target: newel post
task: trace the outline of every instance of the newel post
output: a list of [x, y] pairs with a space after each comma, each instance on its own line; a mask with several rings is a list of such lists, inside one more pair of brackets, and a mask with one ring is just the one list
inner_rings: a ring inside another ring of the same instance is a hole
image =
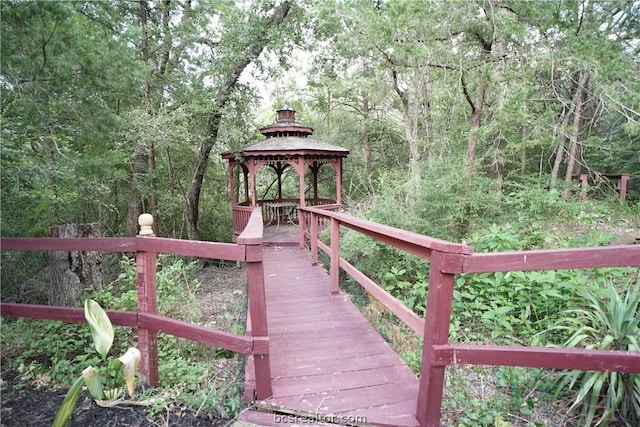
[[302, 210], [298, 208], [298, 218], [299, 240], [299, 248], [304, 250], [306, 241], [305, 234], [307, 225], [306, 223], [309, 213]]
[[331, 294], [334, 295], [338, 294], [339, 290], [339, 281], [340, 247], [339, 222], [335, 218], [331, 218], [331, 247], [330, 256], [331, 260], [330, 269], [330, 280]]
[[629, 174], [625, 173], [621, 175], [620, 182], [620, 200], [623, 204], [626, 200], [627, 188], [628, 178], [629, 180]]
[[587, 200], [588, 180], [588, 174], [582, 174], [580, 175], [581, 187], [581, 198], [582, 202]]
[[262, 249], [263, 237], [263, 222], [261, 208], [255, 207], [246, 228], [237, 240], [238, 245], [245, 246], [245, 261], [247, 266], [248, 312], [251, 328], [250, 333], [253, 339], [253, 357], [255, 373], [255, 398], [260, 401], [272, 396], [271, 375], [269, 351], [269, 339], [267, 322], [266, 299]]
[[448, 344], [450, 320], [455, 279], [455, 275], [443, 272], [445, 256], [443, 252], [432, 251], [424, 332], [418, 396], [417, 411], [416, 415], [421, 426], [435, 427], [440, 426], [441, 412], [441, 407], [444, 385], [446, 364], [436, 358], [435, 346]]
[[314, 266], [318, 265], [318, 216], [314, 213], [310, 213], [310, 246], [312, 262]]
[[[157, 314], [156, 269], [156, 260], [157, 254], [153, 252], [136, 251], [136, 279], [137, 301], [137, 309], [139, 313], [146, 313]], [[139, 370], [140, 382], [148, 386], [157, 387], [158, 383], [158, 361], [157, 332], [144, 328], [138, 328], [138, 346], [142, 357]], [[139, 236], [153, 236], [153, 216], [149, 214], [143, 214], [138, 217], [138, 222], [140, 226]]]

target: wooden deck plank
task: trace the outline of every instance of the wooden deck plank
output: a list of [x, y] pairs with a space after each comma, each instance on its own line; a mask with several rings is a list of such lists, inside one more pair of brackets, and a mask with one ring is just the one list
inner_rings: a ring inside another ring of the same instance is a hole
[[367, 418], [373, 418], [376, 414], [362, 410], [373, 407], [386, 408], [391, 404], [407, 401], [415, 401], [417, 393], [417, 388], [402, 386], [398, 384], [384, 384], [355, 389], [331, 391], [287, 397], [279, 397], [267, 400], [281, 406], [311, 413], [315, 412], [332, 414], [341, 413], [350, 414], [359, 409]]
[[289, 360], [286, 364], [280, 363], [272, 365], [272, 374], [274, 378], [281, 377], [288, 377], [304, 375], [311, 375], [332, 372], [336, 373], [357, 371], [369, 368], [370, 369], [398, 366], [398, 361], [387, 353], [382, 353], [365, 356], [357, 356], [346, 359], [329, 359], [325, 357], [324, 359], [308, 361], [302, 358], [298, 359]]
[[[307, 340], [302, 343], [291, 340], [272, 340], [270, 346], [279, 350], [293, 352], [298, 350], [315, 349], [323, 349], [330, 345], [337, 346], [337, 350], [339, 351], [342, 344], [341, 340], [347, 340], [348, 336], [324, 336], [311, 340]], [[373, 333], [364, 333], [360, 341], [366, 345], [371, 341], [376, 343], [378, 339], [378, 335]], [[351, 346], [350, 341], [348, 346]]]
[[397, 383], [399, 377], [402, 377], [402, 367], [394, 366], [380, 368], [355, 371], [313, 375], [307, 375], [283, 378], [274, 378], [273, 383], [274, 397], [283, 397], [299, 395], [312, 394], [327, 391], [349, 390], [364, 387], [374, 386]]
[[[315, 419], [319, 416], [359, 417], [360, 422], [348, 422], [354, 425], [415, 426], [418, 382], [415, 376], [360, 312], [345, 294], [330, 295], [329, 274], [321, 266], [312, 266], [310, 253], [294, 247], [265, 247], [263, 252], [267, 314], [270, 343], [270, 354], [273, 394], [271, 398], [256, 403], [256, 407]], [[248, 358], [246, 380], [245, 398], [249, 398], [252, 377], [250, 357]], [[268, 419], [258, 415], [248, 414], [247, 418]]]

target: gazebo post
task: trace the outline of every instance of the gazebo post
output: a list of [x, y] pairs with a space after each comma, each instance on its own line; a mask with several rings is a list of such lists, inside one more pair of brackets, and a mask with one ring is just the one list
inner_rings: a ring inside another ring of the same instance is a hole
[[228, 166], [229, 182], [230, 199], [232, 207], [237, 205], [237, 200], [235, 192], [235, 176], [234, 172], [235, 170], [236, 164], [232, 162], [230, 162]]
[[256, 208], [257, 204], [257, 198], [256, 191], [257, 187], [256, 178], [256, 169], [255, 163], [251, 162], [249, 166], [249, 173], [251, 180], [251, 206]]
[[337, 164], [335, 168], [336, 182], [336, 202], [338, 205], [342, 205], [342, 160], [338, 158], [337, 163]]
[[299, 207], [306, 207], [305, 198], [305, 182], [304, 178], [305, 176], [306, 166], [304, 160], [297, 165], [296, 169], [298, 173], [299, 177]]
[[282, 174], [284, 170], [280, 164], [280, 162], [278, 162], [276, 169], [277, 176], [278, 192], [278, 200], [282, 200]]
[[244, 196], [244, 202], [248, 202], [250, 200], [249, 191], [249, 178], [248, 171], [246, 167], [242, 167], [243, 178]]

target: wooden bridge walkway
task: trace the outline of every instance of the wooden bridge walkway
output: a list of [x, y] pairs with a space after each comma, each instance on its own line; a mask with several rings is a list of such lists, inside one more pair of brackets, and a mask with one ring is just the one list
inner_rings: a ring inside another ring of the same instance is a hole
[[[257, 409], [241, 415], [239, 420], [260, 425], [281, 425], [283, 416], [274, 414], [289, 414], [288, 424], [300, 416], [300, 423], [362, 425], [419, 426], [415, 416], [417, 401], [418, 382], [417, 378], [354, 305], [345, 294], [330, 295], [329, 274], [321, 266], [312, 266], [310, 252], [294, 247], [265, 247], [263, 252], [273, 397], [254, 403]], [[248, 390], [253, 390], [253, 366], [250, 358], [246, 370], [245, 400], [252, 400]]]

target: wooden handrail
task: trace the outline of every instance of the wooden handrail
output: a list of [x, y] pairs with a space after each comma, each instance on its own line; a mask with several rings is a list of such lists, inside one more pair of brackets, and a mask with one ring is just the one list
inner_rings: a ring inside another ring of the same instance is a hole
[[[468, 273], [621, 267], [632, 267], [640, 265], [640, 246], [619, 246], [540, 250], [475, 254], [470, 246], [440, 240], [360, 219], [345, 214], [314, 208], [300, 208], [305, 218], [300, 224], [311, 231], [301, 230], [301, 235], [309, 238], [312, 251], [312, 262], [317, 262], [317, 248], [331, 255], [332, 278], [338, 277], [336, 263], [414, 331], [420, 333], [422, 327], [423, 345], [417, 409], [416, 414], [421, 426], [439, 426], [446, 366], [457, 364], [513, 366], [541, 368], [591, 370], [609, 372], [640, 373], [640, 353], [624, 351], [606, 351], [579, 349], [510, 346], [466, 345], [449, 342], [449, 327], [456, 274]], [[339, 256], [339, 226], [344, 226], [368, 236], [431, 261], [425, 323], [416, 321], [408, 308]], [[319, 227], [317, 221], [331, 219], [331, 243], [329, 247], [318, 240]], [[337, 283], [332, 283], [332, 289], [337, 288]]]
[[467, 273], [520, 271], [570, 269], [583, 269], [636, 266], [640, 264], [640, 245], [625, 245], [623, 246], [611, 246], [564, 249], [554, 249], [507, 252], [480, 253], [462, 257], [462, 272]]
[[[255, 208], [251, 214], [247, 226], [238, 238], [238, 244], [181, 240], [146, 236], [139, 236], [128, 238], [0, 238], [0, 250], [35, 251], [79, 251], [136, 252], [136, 272], [137, 312], [106, 310], [113, 324], [138, 328], [138, 342], [143, 358], [140, 365], [140, 378], [143, 383], [156, 387], [158, 382], [156, 333], [161, 332], [244, 354], [254, 354], [256, 374], [256, 394], [261, 400], [271, 396], [271, 384], [269, 358], [269, 343], [266, 325], [266, 312], [262, 258], [262, 219], [260, 208]], [[248, 293], [249, 297], [249, 315], [252, 325], [251, 335], [240, 336], [158, 315], [155, 287], [156, 273], [156, 257], [158, 253], [247, 262]], [[1, 302], [0, 315], [5, 316], [78, 322], [85, 323], [84, 309], [78, 308], [8, 303]]]
[[418, 256], [429, 259], [431, 251], [436, 250], [442, 252], [457, 254], [470, 254], [474, 251], [469, 245], [462, 243], [455, 243], [435, 238], [362, 219], [357, 218], [347, 214], [311, 207], [300, 208], [300, 211], [314, 213], [320, 216], [337, 220], [341, 225], [351, 229], [372, 238]]
[[135, 237], [127, 238], [75, 238], [71, 239], [65, 238], [0, 238], [0, 250], [33, 251], [89, 251], [112, 252], [131, 252], [135, 251]]

